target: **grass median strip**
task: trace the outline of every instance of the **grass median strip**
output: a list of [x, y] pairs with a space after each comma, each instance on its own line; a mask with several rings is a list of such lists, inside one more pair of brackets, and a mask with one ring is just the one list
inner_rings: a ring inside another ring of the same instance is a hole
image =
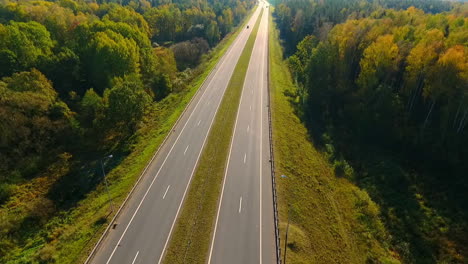
[[213, 124], [188, 193], [169, 245], [164, 263], [206, 263], [217, 207], [231, 140], [238, 108], [246, 73], [257, 34], [263, 10], [262, 10], [244, 48], [233, 73]]

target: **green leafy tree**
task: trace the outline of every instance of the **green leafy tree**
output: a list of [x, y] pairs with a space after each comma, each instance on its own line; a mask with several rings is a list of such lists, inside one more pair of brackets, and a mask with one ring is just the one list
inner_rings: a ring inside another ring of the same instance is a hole
[[51, 49], [54, 45], [46, 28], [37, 22], [15, 22], [11, 21], [10, 24], [5, 26], [0, 24], [0, 51], [3, 51], [2, 56], [7, 60], [2, 62], [4, 70], [4, 74], [8, 73], [8, 66], [18, 66], [19, 70], [37, 66], [41, 58], [45, 58], [51, 55]]
[[151, 100], [150, 96], [144, 91], [143, 84], [137, 75], [133, 74], [131, 75], [127, 75], [121, 78], [115, 78], [112, 83], [112, 88], [106, 90], [104, 94], [104, 98], [107, 108], [106, 118], [109, 125], [113, 130], [118, 131], [119, 128], [125, 128], [129, 132], [134, 131], [138, 122], [142, 119], [143, 115]]
[[50, 33], [52, 38], [60, 45], [64, 45], [68, 41], [73, 38], [73, 33], [72, 29], [77, 25], [92, 20], [93, 18], [77, 11], [78, 9], [76, 2], [70, 1], [63, 1], [59, 3], [53, 3], [46, 1], [38, 1], [33, 4], [22, 6], [23, 10], [25, 13], [25, 20], [30, 20], [35, 21], [45, 26]]
[[58, 93], [61, 98], [68, 98], [71, 92], [78, 92], [79, 94], [83, 94], [80, 77], [80, 59], [78, 55], [68, 48], [64, 48], [63, 50], [55, 54], [49, 58], [49, 60], [40, 67], [42, 71], [54, 84], [54, 88]]
[[216, 21], [211, 21], [208, 26], [206, 30], [206, 38], [210, 45], [211, 46], [213, 46], [219, 41], [220, 37], [220, 32]]
[[[1, 155], [0, 159], [6, 162], [0, 166], [0, 170], [7, 170], [13, 168], [20, 168], [22, 174], [25, 176], [35, 173], [39, 166], [39, 163], [31, 161], [49, 157], [43, 155], [49, 151], [49, 148], [54, 148], [54, 144], [64, 144], [64, 140], [71, 132], [73, 114], [64, 103], [57, 98], [57, 94], [53, 88], [51, 82], [41, 73], [34, 69], [29, 72], [22, 72], [13, 74], [13, 76], [4, 78], [0, 82], [0, 130], [1, 134], [0, 143]], [[24, 166], [23, 170], [18, 164]]]
[[116, 6], [116, 7], [111, 9], [103, 18], [103, 20], [109, 20], [117, 22], [123, 22], [131, 26], [137, 27], [140, 31], [150, 36], [150, 28], [147, 22], [142, 15], [136, 12], [132, 9], [127, 7]]
[[[459, 46], [455, 46], [450, 48], [440, 56], [435, 66], [431, 70], [430, 76], [426, 82], [427, 83], [423, 91], [423, 97], [431, 103], [422, 127], [426, 127], [436, 104], [437, 103], [444, 103], [455, 106], [456, 102], [460, 100], [459, 96], [462, 95], [462, 96], [466, 95], [466, 89], [468, 89], [468, 56], [466, 51], [466, 47]], [[465, 120], [462, 120], [456, 131], [459, 132], [464, 128]], [[447, 120], [441, 120], [441, 123], [447, 124]]]
[[360, 63], [361, 71], [357, 80], [358, 83], [361, 88], [366, 90], [375, 88], [379, 84], [387, 82], [392, 72], [396, 70], [399, 48], [393, 41], [393, 35], [386, 35], [380, 37], [373, 43], [366, 48]]
[[404, 92], [409, 94], [407, 95], [409, 99], [407, 104], [410, 112], [413, 108], [414, 104], [421, 99], [423, 89], [426, 82], [426, 79], [431, 69], [437, 61], [439, 54], [444, 47], [444, 35], [440, 30], [434, 29], [429, 31], [424, 39], [422, 40], [412, 49], [407, 57], [406, 77], [407, 87]]
[[80, 120], [83, 127], [88, 128], [98, 127], [104, 119], [104, 102], [101, 96], [100, 96], [92, 89], [88, 89], [84, 95], [80, 103]]
[[147, 10], [144, 15], [149, 24], [151, 28], [152, 35], [152, 39], [156, 41], [171, 41], [175, 40], [176, 34], [181, 31], [182, 27], [182, 17], [180, 9], [173, 5], [164, 5], [157, 8], [152, 8]]
[[19, 69], [18, 61], [16, 55], [13, 51], [7, 49], [3, 49], [1, 50], [0, 51], [0, 76], [8, 76]]
[[139, 70], [139, 49], [133, 39], [125, 38], [120, 34], [110, 30], [96, 33], [89, 44], [89, 49], [86, 67], [92, 85], [99, 91], [103, 91], [110, 84], [110, 80], [115, 77], [138, 72]]
[[305, 73], [306, 67], [309, 63], [312, 56], [313, 50], [318, 43], [317, 37], [312, 36], [307, 36], [298, 44], [297, 51], [294, 55], [290, 56], [288, 60], [290, 67], [292, 71], [295, 75], [295, 79], [302, 78], [298, 81], [303, 84], [305, 81], [304, 76], [305, 78]]
[[234, 19], [232, 11], [230, 8], [226, 8], [228, 9], [223, 10], [222, 15], [218, 16], [218, 24], [222, 35], [225, 35], [230, 32], [233, 26]]

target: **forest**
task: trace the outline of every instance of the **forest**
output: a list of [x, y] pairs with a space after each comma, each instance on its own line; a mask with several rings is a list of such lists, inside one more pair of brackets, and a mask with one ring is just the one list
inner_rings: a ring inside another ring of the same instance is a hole
[[[1, 123], [1, 174], [4, 178], [1, 182], [32, 176], [48, 163], [47, 159], [52, 157], [50, 148], [59, 147], [59, 152], [83, 149], [93, 150], [96, 143], [112, 137], [118, 140], [134, 132], [147, 104], [162, 99], [174, 90], [182, 89], [186, 77], [178, 72], [196, 66], [202, 56], [237, 24], [249, 8], [244, 2], [232, 2], [233, 6], [217, 4], [198, 8], [185, 3], [151, 7], [150, 2], [130, 2], [126, 7], [113, 3], [80, 3], [66, 0], [56, 2], [32, 1], [19, 4], [12, 2], [3, 4], [0, 9], [0, 69], [2, 102]], [[30, 100], [28, 104], [24, 104], [26, 97]], [[87, 137], [91, 134], [100, 137]]]
[[369, 193], [370, 197], [381, 207], [380, 216], [390, 234], [390, 250], [404, 263], [465, 263], [468, 259], [468, 197], [466, 193], [468, 179], [468, 3], [429, 0], [397, 1], [292, 1], [279, 2], [273, 14], [281, 33], [289, 67], [299, 91], [289, 95], [297, 114], [307, 126], [313, 142], [322, 149], [333, 163], [336, 177], [347, 178]]
[[[137, 142], [140, 129], [147, 127], [148, 119], [160, 126], [166, 121], [158, 119], [158, 113], [171, 111], [179, 103], [178, 94], [188, 94], [187, 86], [204, 71], [198, 67], [208, 54], [248, 13], [256, 2], [251, 0], [165, 1], [77, 1], [69, 0], [47, 1], [19, 1], [0, 0], [0, 263], [53, 262], [55, 258], [49, 247], [38, 253], [41, 243], [56, 241], [43, 228], [52, 217], [64, 216], [103, 180], [99, 164], [102, 157], [114, 153], [114, 159], [105, 165], [114, 167], [132, 152]], [[38, 245], [31, 239], [38, 234], [43, 237]], [[27, 257], [22, 252], [27, 245], [33, 250]]]

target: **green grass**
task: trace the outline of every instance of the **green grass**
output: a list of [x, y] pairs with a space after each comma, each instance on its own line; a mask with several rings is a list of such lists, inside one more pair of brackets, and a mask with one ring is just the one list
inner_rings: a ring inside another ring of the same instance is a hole
[[[270, 80], [273, 134], [275, 164], [278, 198], [281, 244], [282, 254], [284, 254], [284, 243], [285, 231], [289, 214], [290, 224], [288, 238], [287, 263], [367, 263], [398, 263], [388, 248], [388, 234], [380, 219], [379, 207], [370, 199], [366, 191], [358, 188], [345, 178], [336, 176], [333, 167], [326, 154], [316, 149], [305, 126], [296, 114], [296, 106], [298, 102], [297, 89], [292, 80], [287, 64], [283, 59], [283, 52], [275, 25], [271, 18], [270, 29]], [[286, 178], [278, 177], [285, 174]]]
[[245, 77], [263, 11], [262, 9], [250, 36], [244, 48], [231, 78], [215, 119], [199, 162], [183, 207], [170, 242], [164, 262], [170, 264], [179, 263], [206, 263], [217, 209], [218, 200], [220, 195], [228, 154]]
[[[47, 222], [42, 227], [30, 228], [30, 232], [24, 235], [24, 244], [16, 244], [2, 239], [0, 245], [6, 248], [6, 255], [0, 255], [0, 262], [7, 263], [36, 263], [40, 262], [71, 263], [82, 263], [87, 257], [90, 251], [114, 215], [109, 215], [109, 205], [107, 195], [104, 188], [104, 184], [100, 184], [74, 207], [66, 211], [62, 211], [51, 216]], [[142, 126], [133, 138], [130, 153], [108, 174], [110, 193], [116, 206], [121, 204], [147, 164], [198, 89], [219, 60], [244, 27], [243, 23], [231, 34], [226, 37], [218, 44], [195, 70], [196, 77], [187, 88], [180, 92], [174, 93], [155, 105], [146, 116]], [[51, 171], [44, 173], [44, 177], [39, 178], [23, 187], [19, 186], [16, 190], [27, 189], [32, 192], [13, 194], [11, 201], [1, 208], [2, 217], [0, 228], [11, 223], [3, 220], [18, 218], [18, 212], [42, 209], [36, 205], [32, 210], [28, 200], [46, 197], [48, 191], [43, 188], [52, 185], [60, 176], [69, 173], [56, 168], [53, 174]], [[15, 222], [26, 220], [22, 224], [27, 223], [27, 219], [21, 219]], [[60, 165], [61, 169], [70, 165]], [[41, 185], [40, 190], [34, 184]]]

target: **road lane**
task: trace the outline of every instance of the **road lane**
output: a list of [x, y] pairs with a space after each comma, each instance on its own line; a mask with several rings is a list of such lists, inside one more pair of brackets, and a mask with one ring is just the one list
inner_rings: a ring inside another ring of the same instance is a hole
[[[192, 176], [221, 100], [235, 66], [251, 31], [250, 29], [244, 29], [239, 35], [207, 79], [205, 83], [190, 105], [171, 135], [149, 166], [145, 174], [119, 216], [116, 220], [117, 227], [110, 230], [92, 258], [90, 263], [131, 263], [136, 260], [140, 263], [156, 263], [161, 261], [174, 224], [181, 207]], [[254, 12], [248, 24], [253, 24], [259, 15], [260, 9]]]
[[210, 252], [208, 262], [225, 264], [236, 263], [276, 263], [272, 191], [268, 129], [268, 106], [267, 87], [268, 79], [267, 75], [268, 59], [268, 9], [263, 7], [268, 4], [263, 2], [262, 7], [265, 11], [262, 16], [247, 72], [242, 93], [226, 169]]

